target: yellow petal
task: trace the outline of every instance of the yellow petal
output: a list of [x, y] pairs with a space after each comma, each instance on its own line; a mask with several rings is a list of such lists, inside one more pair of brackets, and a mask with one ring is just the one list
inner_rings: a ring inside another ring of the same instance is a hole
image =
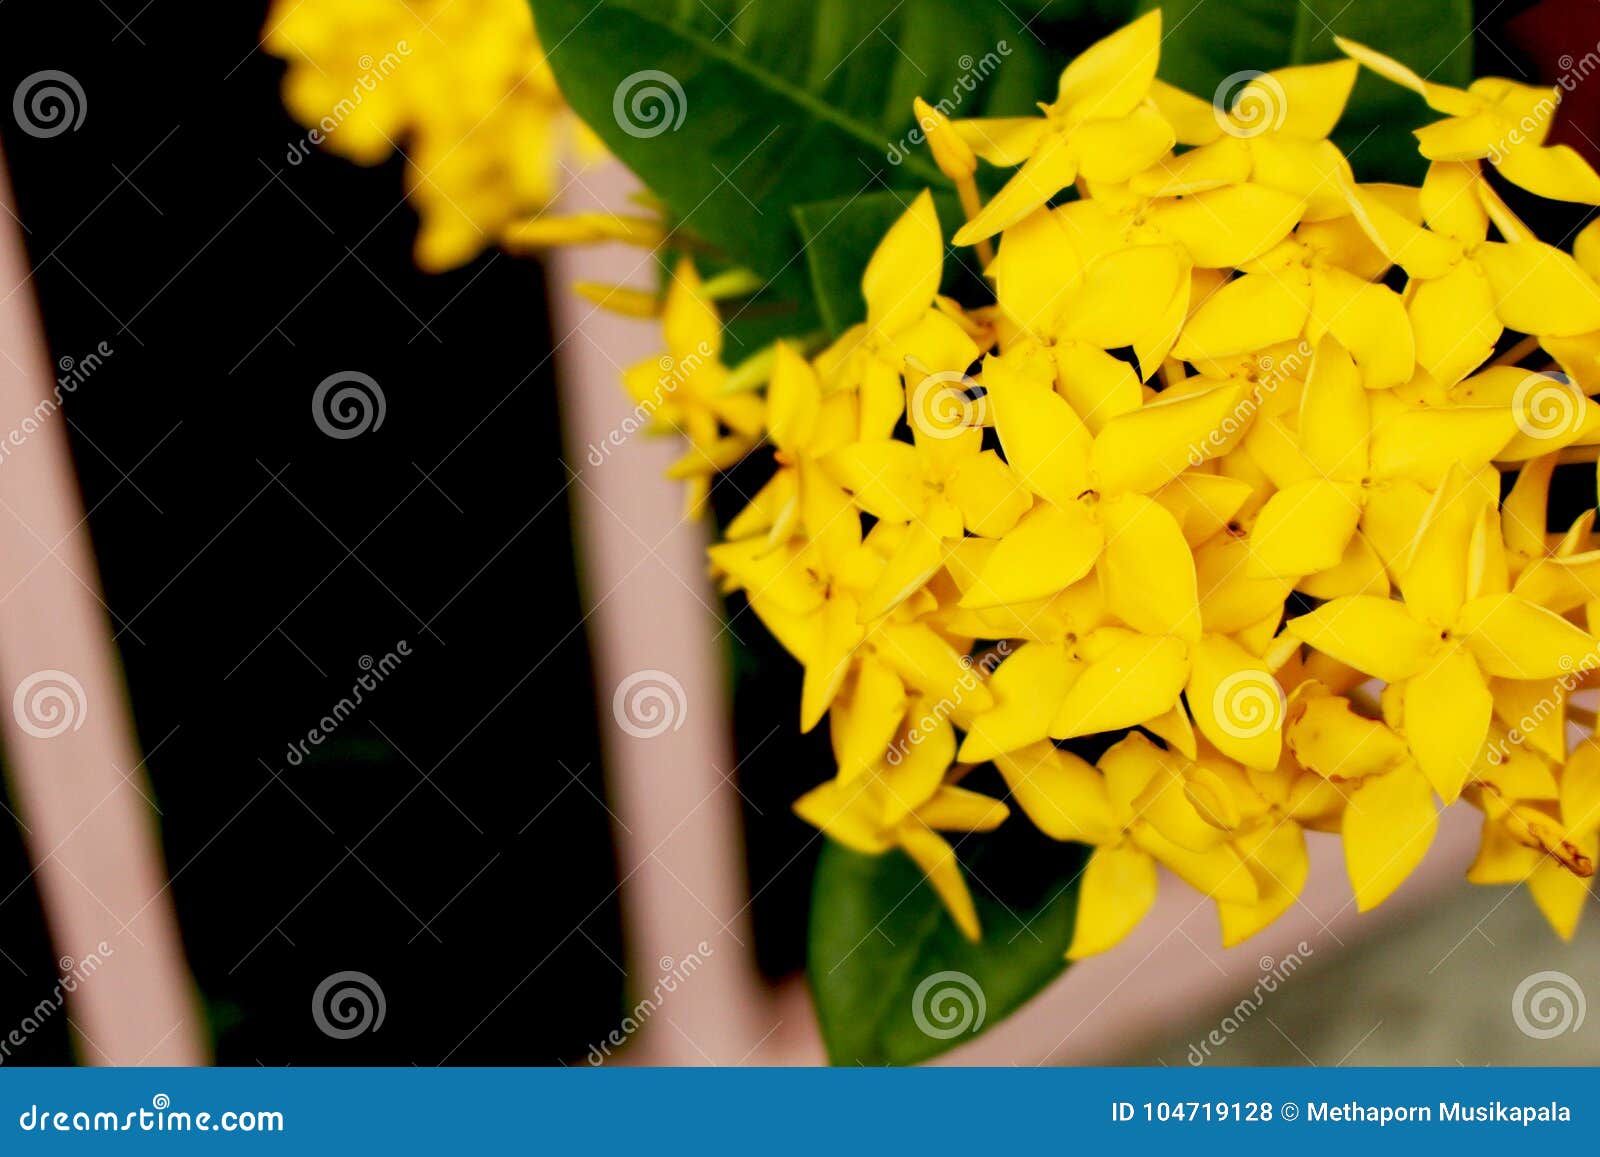
[[860, 784], [845, 784], [838, 780], [831, 780], [808, 792], [794, 803], [793, 809], [797, 816], [852, 850], [868, 854], [877, 854], [888, 850], [894, 843], [892, 836], [878, 823], [872, 793]]
[[815, 433], [821, 407], [821, 386], [809, 362], [787, 342], [777, 342], [773, 374], [767, 388], [766, 423], [774, 444], [788, 452], [795, 453], [810, 442]]
[[1414, 131], [1419, 153], [1430, 160], [1452, 162], [1466, 161], [1492, 155], [1501, 141], [1502, 121], [1491, 112], [1484, 111], [1468, 115], [1450, 118], [1427, 125]]
[[[1565, 940], [1570, 940], [1574, 934], [1581, 915], [1590, 898], [1589, 881], [1578, 877], [1561, 865], [1548, 857], [1544, 857], [1527, 879], [1527, 887], [1540, 910], [1555, 932]], [[1593, 860], [1596, 842], [1592, 836], [1587, 840], [1587, 853]]]
[[997, 705], [974, 719], [957, 756], [962, 762], [979, 763], [1044, 740], [1066, 694], [1083, 666], [1069, 657], [1063, 646], [1029, 642], [1015, 649], [997, 668], [987, 684]]
[[893, 667], [909, 687], [942, 704], [941, 711], [947, 714], [959, 714], [964, 711], [981, 712], [993, 707], [993, 699], [979, 672], [972, 669], [972, 663], [925, 621], [903, 622], [890, 621], [878, 625], [872, 640], [878, 656]]
[[1600, 289], [1571, 256], [1541, 242], [1528, 240], [1504, 243], [1488, 242], [1478, 248], [1473, 255], [1487, 276], [1496, 299], [1498, 315], [1505, 325], [1520, 332], [1540, 335], [1569, 336], [1600, 329]]
[[1487, 277], [1474, 262], [1462, 262], [1439, 280], [1412, 282], [1407, 311], [1415, 339], [1417, 361], [1438, 383], [1448, 386], [1465, 377], [1489, 358], [1503, 329], [1496, 313], [1494, 295]]
[[1290, 620], [1285, 628], [1316, 649], [1359, 670], [1389, 682], [1399, 682], [1424, 669], [1440, 641], [1436, 631], [1418, 620], [1401, 602], [1364, 596], [1353, 596], [1332, 601], [1303, 616]]
[[1241, 184], [1218, 190], [1159, 204], [1149, 212], [1159, 228], [1183, 244], [1198, 266], [1222, 269], [1251, 262], [1288, 236], [1301, 215], [1302, 199], [1261, 184]]
[[806, 668], [802, 686], [801, 731], [808, 732], [816, 725], [829, 708], [848, 674], [850, 661], [865, 632], [857, 621], [857, 606], [853, 599], [837, 594], [823, 605], [822, 627], [817, 637], [815, 651], [804, 660]]
[[1503, 150], [1495, 162], [1500, 174], [1512, 183], [1546, 199], [1600, 205], [1600, 178], [1584, 158], [1570, 147], [1563, 145], [1543, 147], [1529, 143], [1522, 143]]
[[1358, 909], [1365, 912], [1377, 906], [1399, 886], [1423, 858], [1437, 830], [1437, 810], [1427, 780], [1413, 768], [1403, 766], [1388, 774], [1367, 778], [1352, 795], [1345, 811], [1342, 829], [1347, 870], [1355, 893]]
[[1576, 670], [1595, 649], [1595, 640], [1560, 616], [1513, 594], [1498, 594], [1475, 599], [1463, 606], [1459, 626], [1479, 663], [1488, 674], [1523, 680], [1555, 676]]
[[896, 833], [897, 842], [923, 872], [927, 881], [935, 890], [955, 924], [967, 940], [977, 943], [982, 935], [976, 910], [953, 849], [941, 836], [914, 820], [901, 824]]
[[1349, 352], [1361, 370], [1365, 385], [1370, 389], [1381, 389], [1401, 384], [1411, 379], [1415, 365], [1414, 342], [1402, 298], [1387, 286], [1367, 282], [1341, 269], [1319, 265], [1312, 270], [1313, 291], [1308, 336], [1318, 340], [1323, 332], [1331, 333]]
[[1515, 418], [1508, 408], [1500, 406], [1437, 406], [1388, 412], [1374, 422], [1371, 441], [1371, 466], [1374, 477], [1389, 479], [1408, 479], [1430, 488], [1439, 486], [1453, 464], [1475, 469], [1492, 459], [1517, 431]]
[[1390, 81], [1408, 88], [1422, 96], [1432, 108], [1447, 115], [1458, 116], [1474, 112], [1482, 107], [1482, 102], [1462, 90], [1427, 82], [1403, 64], [1360, 43], [1343, 37], [1335, 37], [1336, 45], [1349, 56]]
[[1144, 917], [1153, 905], [1157, 894], [1158, 878], [1154, 860], [1138, 848], [1127, 844], [1095, 849], [1080, 879], [1073, 938], [1066, 957], [1077, 960], [1103, 952], [1121, 942]]
[[[1241, 184], [1250, 177], [1251, 157], [1249, 149], [1240, 139], [1225, 137], [1202, 147], [1192, 149], [1180, 155], [1164, 158], [1129, 180], [1130, 191], [1144, 197], [1187, 197], [1200, 192]], [[1200, 102], [1204, 117], [1212, 121], [1215, 112], [1211, 105]]]
[[1282, 915], [1298, 898], [1309, 875], [1309, 860], [1304, 833], [1299, 824], [1286, 821], [1253, 831], [1238, 838], [1238, 848], [1256, 880], [1260, 894], [1258, 901], [1251, 905], [1218, 902], [1224, 947], [1232, 947], [1253, 935]]
[[1143, 400], [1141, 385], [1132, 367], [1126, 362], [1097, 347], [1083, 342], [1065, 341], [1056, 345], [1054, 352], [1057, 368], [1057, 388], [1091, 432], [1098, 433], [1113, 418], [1139, 409]]
[[937, 291], [942, 272], [944, 248], [943, 239], [931, 194], [924, 190], [888, 232], [875, 250], [863, 276], [862, 289], [867, 305], [869, 329], [892, 335], [915, 321], [931, 304]]
[[1009, 532], [1032, 505], [1031, 495], [1016, 472], [993, 451], [984, 451], [963, 461], [945, 480], [945, 495], [959, 510], [966, 528], [976, 535], [997, 538]]
[[1009, 167], [1022, 164], [1037, 147], [1044, 134], [1050, 130], [1050, 123], [1042, 117], [1018, 117], [1014, 118], [974, 118], [954, 120], [950, 123], [958, 136], [981, 158], [993, 165]]
[[1413, 219], [1390, 205], [1381, 194], [1386, 186], [1360, 186], [1350, 182], [1344, 186], [1355, 220], [1389, 260], [1402, 266], [1410, 277], [1418, 279], [1440, 278], [1461, 259], [1463, 250], [1459, 243], [1423, 228]]
[[692, 351], [702, 358], [716, 360], [720, 355], [723, 343], [722, 326], [714, 305], [704, 296], [701, 282], [691, 261], [685, 257], [677, 266], [668, 289], [663, 312], [663, 330], [668, 349], [677, 358], [686, 359]]
[[1419, 202], [1424, 218], [1432, 229], [1461, 241], [1467, 247], [1475, 246], [1487, 238], [1488, 217], [1476, 191], [1480, 177], [1477, 163], [1436, 162], [1429, 167], [1419, 194]]
[[1403, 739], [1382, 722], [1356, 714], [1345, 697], [1332, 695], [1303, 695], [1298, 691], [1289, 711], [1289, 721], [1285, 731], [1285, 742], [1301, 766], [1327, 780], [1355, 780], [1392, 771], [1408, 758], [1408, 749]]
[[1064, 69], [1059, 78], [1056, 104], [1070, 120], [1122, 117], [1134, 110], [1145, 97], [1155, 76], [1161, 41], [1161, 13], [1157, 8], [1097, 42], [1080, 54]]
[[1197, 581], [1193, 557], [1176, 521], [1164, 507], [1149, 498], [1130, 494], [1101, 500], [1098, 510], [1105, 537], [1099, 575], [1108, 610], [1137, 630], [1189, 640], [1199, 639], [1200, 627]]
[[1054, 331], [1069, 294], [1073, 292], [1088, 258], [1079, 246], [1082, 240], [1061, 211], [1039, 210], [1003, 231], [998, 253], [985, 272], [994, 283], [997, 302], [1015, 324], [1039, 335]]
[[1226, 636], [1206, 636], [1192, 650], [1192, 667], [1185, 695], [1197, 726], [1219, 751], [1246, 766], [1265, 771], [1278, 767], [1286, 705], [1283, 691], [1265, 664]]
[[1082, 281], [1069, 297], [1061, 336], [1112, 349], [1137, 343], [1171, 322], [1171, 305], [1190, 275], [1187, 260], [1174, 246], [1162, 244], [1142, 244], [1103, 253], [1088, 264]]
[[1245, 401], [1245, 386], [1241, 383], [1231, 383], [1169, 399], [1163, 397], [1110, 420], [1093, 441], [1091, 460], [1102, 494], [1152, 493], [1192, 466], [1227, 452], [1240, 438], [1253, 410]]
[[894, 522], [909, 522], [919, 517], [927, 506], [922, 462], [913, 446], [898, 440], [852, 442], [835, 450], [823, 462], [824, 469], [841, 486], [852, 493], [863, 510], [875, 517]]
[[1161, 114], [1174, 128], [1178, 142], [1190, 146], [1203, 146], [1217, 141], [1222, 129], [1216, 107], [1211, 103], [1157, 79], [1150, 85], [1149, 98]]
[[1123, 182], [1160, 160], [1176, 142], [1173, 129], [1155, 109], [1144, 106], [1114, 120], [1091, 120], [1079, 125], [1072, 133], [1071, 144], [1082, 178], [1087, 181], [1111, 184]]
[[1112, 816], [1105, 780], [1094, 767], [1072, 753], [1058, 749], [1047, 741], [1043, 741], [997, 756], [994, 761], [1018, 805], [1039, 830], [1054, 840], [1104, 844], [1119, 834]]
[[991, 831], [999, 826], [1009, 815], [1009, 809], [1002, 801], [953, 785], [946, 784], [940, 786], [927, 801], [916, 810], [917, 819], [931, 828], [942, 831], [977, 832]]
[[1263, 507], [1249, 536], [1251, 554], [1249, 574], [1253, 577], [1284, 576], [1297, 578], [1339, 566], [1362, 513], [1362, 492], [1359, 484], [1318, 478], [1295, 484], [1277, 493]]
[[862, 599], [859, 614], [862, 622], [868, 622], [891, 611], [927, 582], [942, 564], [946, 550], [943, 538], [926, 523], [921, 520], [908, 524], [899, 547], [888, 560], [876, 583]]
[[1066, 135], [1053, 130], [1041, 138], [1029, 159], [985, 205], [982, 211], [966, 223], [954, 236], [953, 244], [960, 246], [972, 245], [1001, 231], [1025, 218], [1073, 182], [1078, 175], [1077, 162]]
[[1228, 283], [1209, 297], [1190, 317], [1174, 349], [1175, 355], [1187, 360], [1228, 357], [1298, 338], [1305, 326], [1312, 298], [1309, 284], [1264, 273], [1243, 276]]
[[989, 357], [984, 361], [983, 376], [998, 435], [1008, 463], [1033, 492], [1062, 508], [1073, 504], [1089, 487], [1089, 468], [1092, 439], [1085, 425], [1069, 403], [1051, 388], [1040, 367], [1020, 362], [1013, 357]]
[[1073, 502], [1063, 508], [1047, 503], [1036, 506], [998, 544], [973, 585], [962, 598], [961, 605], [968, 608], [992, 607], [1051, 597], [1088, 573], [1099, 557], [1106, 538], [1099, 523], [1080, 503]]
[[1190, 886], [1222, 902], [1252, 904], [1259, 902], [1259, 891], [1253, 876], [1238, 853], [1225, 842], [1203, 852], [1180, 846], [1150, 824], [1138, 824], [1133, 830], [1133, 836], [1140, 846]]
[[840, 781], [853, 781], [883, 759], [899, 729], [909, 701], [899, 676], [885, 664], [868, 655], [862, 662], [850, 687], [837, 700], [830, 717], [830, 734]]
[[1049, 729], [1054, 738], [1067, 738], [1133, 726], [1171, 710], [1182, 690], [1190, 668], [1183, 643], [1171, 638], [1158, 638], [1130, 633], [1098, 660], [1089, 664], [1070, 687]]
[[1492, 700], [1476, 662], [1464, 651], [1447, 652], [1404, 685], [1404, 722], [1406, 739], [1425, 777], [1446, 804], [1453, 803], [1468, 780], [1487, 736], [1492, 710]]
[[1276, 69], [1266, 74], [1262, 84], [1269, 80], [1281, 94], [1282, 120], [1279, 131], [1290, 135], [1309, 138], [1324, 138], [1332, 132], [1343, 112], [1358, 72], [1356, 61], [1346, 60]]

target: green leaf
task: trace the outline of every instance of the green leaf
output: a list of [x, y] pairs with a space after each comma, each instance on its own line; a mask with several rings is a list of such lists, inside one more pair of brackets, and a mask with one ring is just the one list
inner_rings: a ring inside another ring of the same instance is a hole
[[[829, 1058], [836, 1065], [912, 1064], [972, 1039], [1024, 1004], [1066, 969], [1064, 956], [1072, 935], [1084, 848], [1027, 839], [1023, 832], [1007, 830], [1005, 840], [986, 841], [971, 863], [969, 877], [985, 938], [978, 945], [965, 941], [915, 864], [898, 850], [881, 856], [862, 855], [827, 840], [816, 872], [808, 948], [808, 973]], [[990, 887], [1007, 894], [1013, 876], [1025, 881], [1032, 894], [1019, 902], [1002, 904], [991, 896]]]
[[962, 115], [1025, 114], [1050, 87], [1053, 70], [1043, 46], [999, 0], [678, 0], [531, 0], [539, 31], [562, 91], [578, 114], [666, 205], [673, 219], [711, 243], [724, 259], [752, 268], [770, 283], [760, 305], [782, 300], [794, 310], [793, 333], [818, 325], [800, 239], [790, 211], [796, 205], [875, 192], [948, 186], [921, 146], [911, 145], [912, 97], [919, 94]]
[[[1472, 77], [1473, 8], [1471, 0], [1407, 0], [1391, 3], [1322, 0], [1139, 0], [1140, 12], [1162, 7], [1164, 27], [1160, 74], [1163, 79], [1205, 99], [1230, 99], [1241, 85], [1226, 83], [1238, 74], [1341, 58], [1333, 39], [1335, 34], [1360, 41], [1401, 61], [1432, 81], [1464, 87]], [[1418, 182], [1427, 167], [1418, 153], [1412, 130], [1439, 118], [1414, 94], [1363, 69], [1334, 139], [1349, 158], [1359, 179]]]
[[[824, 327], [832, 337], [865, 318], [865, 304], [861, 290], [861, 279], [876, 247], [896, 220], [909, 208], [913, 196], [894, 192], [882, 192], [841, 199], [808, 203], [791, 210], [802, 241], [812, 292]], [[972, 251], [947, 248], [944, 287], [948, 293], [964, 277], [977, 278], [981, 287], [981, 270], [963, 264]], [[959, 202], [952, 193], [934, 196], [944, 236], [948, 239], [964, 222]]]

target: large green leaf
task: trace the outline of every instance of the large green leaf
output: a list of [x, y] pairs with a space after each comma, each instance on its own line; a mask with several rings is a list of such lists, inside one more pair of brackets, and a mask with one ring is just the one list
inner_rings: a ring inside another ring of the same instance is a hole
[[674, 219], [721, 251], [723, 259], [749, 267], [770, 281], [764, 308], [776, 297], [796, 310], [792, 333], [816, 328], [816, 316], [792, 206], [884, 190], [947, 186], [922, 147], [911, 145], [912, 97], [919, 94], [969, 115], [1027, 112], [1050, 87], [1056, 62], [1001, 0], [611, 0], [531, 0], [541, 36], [562, 91], [577, 112], [666, 205]]
[[[1340, 58], [1334, 34], [1354, 39], [1395, 57], [1435, 82], [1464, 86], [1472, 76], [1472, 0], [1229, 0], [1139, 0], [1139, 11], [1162, 7], [1165, 33], [1159, 70], [1162, 78], [1205, 99], [1232, 99], [1240, 84], [1227, 85], [1237, 74]], [[1410, 131], [1437, 118], [1415, 94], [1363, 70], [1335, 137], [1362, 180], [1418, 181], [1426, 167]]]
[[[989, 840], [970, 864], [970, 878], [985, 937], [979, 945], [965, 941], [914, 863], [900, 852], [868, 857], [828, 841], [817, 866], [808, 949], [808, 972], [829, 1057], [834, 1064], [911, 1064], [966, 1042], [1016, 1010], [1065, 969], [1064, 953], [1071, 941], [1084, 848], [1058, 845], [1008, 829], [1002, 839]], [[1028, 893], [1011, 903], [1019, 878]], [[1008, 898], [1007, 904], [993, 898], [994, 891]]]

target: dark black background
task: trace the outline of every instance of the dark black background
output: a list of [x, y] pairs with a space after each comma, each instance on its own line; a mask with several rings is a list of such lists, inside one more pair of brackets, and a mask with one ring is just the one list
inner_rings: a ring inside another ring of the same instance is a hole
[[[0, 123], [53, 358], [81, 359], [104, 341], [113, 352], [63, 408], [156, 799], [184, 939], [223, 1063], [549, 1063], [578, 1056], [614, 1022], [623, 997], [615, 877], [597, 745], [595, 703], [575, 580], [540, 268], [492, 254], [446, 276], [421, 275], [409, 262], [416, 218], [403, 202], [400, 162], [366, 170], [320, 153], [291, 168], [285, 154], [304, 135], [278, 104], [280, 64], [257, 49], [265, 3], [10, 0], [0, 12]], [[35, 889], [26, 884], [1, 905], [0, 1027], [20, 1022], [56, 979]], [[78, 130], [41, 141], [18, 131], [8, 103], [21, 78], [45, 68], [67, 71], [85, 88], [88, 115]], [[347, 968], [369, 973], [386, 993], [382, 1030], [346, 1042], [323, 1036], [309, 1014], [319, 980]], [[347, 442], [328, 438], [312, 423], [311, 392], [330, 373], [370, 373], [388, 401], [382, 427]], [[362, 655], [378, 659], [404, 639], [413, 653], [309, 762], [292, 768], [285, 753], [355, 683]], [[65, 1023], [51, 1022], [10, 1063], [69, 1062]], [[26, 855], [10, 821], [0, 827], [0, 893], [29, 875]]]

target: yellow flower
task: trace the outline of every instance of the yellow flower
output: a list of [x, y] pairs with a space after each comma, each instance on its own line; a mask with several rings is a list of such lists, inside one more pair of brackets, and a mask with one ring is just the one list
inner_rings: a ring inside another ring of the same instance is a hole
[[1592, 736], [1574, 751], [1561, 770], [1560, 787], [1533, 791], [1534, 798], [1497, 790], [1482, 790], [1478, 802], [1485, 815], [1479, 854], [1468, 871], [1468, 880], [1482, 884], [1525, 883], [1536, 904], [1563, 939], [1570, 939], [1589, 897], [1589, 884], [1600, 847], [1600, 747]]
[[[1375, 553], [1384, 564], [1398, 564], [1411, 540], [1419, 508], [1428, 501], [1423, 487], [1437, 484], [1453, 463], [1473, 470], [1487, 464], [1517, 432], [1511, 410], [1497, 406], [1403, 407], [1368, 392], [1349, 354], [1329, 337], [1317, 349], [1299, 408], [1296, 442], [1275, 439], [1282, 452], [1262, 456], [1279, 489], [1263, 506], [1250, 533], [1250, 575], [1300, 578], [1340, 566], [1353, 542]], [[1261, 446], [1271, 437], [1266, 431], [1254, 444]]]
[[922, 709], [923, 718], [914, 720], [871, 765], [827, 782], [801, 797], [794, 805], [795, 813], [852, 850], [872, 854], [898, 847], [911, 857], [925, 873], [962, 933], [972, 942], [981, 938], [978, 916], [953, 850], [939, 831], [978, 832], [994, 830], [1009, 813], [1004, 803], [943, 781], [956, 745], [949, 721], [932, 722], [926, 707]]
[[956, 245], [971, 245], [1023, 219], [1081, 176], [1090, 181], [1123, 182], [1167, 153], [1176, 139], [1172, 128], [1147, 98], [1158, 64], [1162, 19], [1158, 8], [1087, 49], [1061, 72], [1055, 101], [1041, 106], [1041, 118], [977, 118], [953, 122], [961, 137], [976, 154], [993, 165], [1022, 165], [999, 193], [953, 238]]
[[867, 308], [867, 321], [851, 327], [816, 359], [826, 390], [849, 389], [858, 395], [862, 438], [889, 439], [904, 412], [906, 403], [902, 375], [910, 363], [920, 380], [936, 374], [960, 375], [980, 353], [968, 332], [936, 303], [943, 270], [944, 244], [931, 194], [924, 190], [880, 242], [863, 274], [862, 289]]
[[407, 193], [422, 219], [414, 256], [423, 269], [437, 271], [460, 265], [497, 240], [508, 225], [544, 206], [556, 194], [558, 158], [575, 144], [590, 156], [599, 152], [595, 139], [567, 112], [536, 36], [526, 0], [275, 0], [267, 18], [263, 47], [290, 63], [284, 82], [284, 103], [321, 145], [362, 164], [376, 164], [399, 148], [408, 161]]
[[[1019, 805], [1040, 829], [1053, 838], [1090, 844], [1095, 849], [1079, 880], [1079, 902], [1069, 959], [1079, 959], [1112, 948], [1136, 926], [1156, 900], [1158, 862], [1192, 886], [1217, 898], [1219, 903], [1253, 909], [1263, 899], [1256, 877], [1225, 831], [1197, 807], [1190, 783], [1197, 766], [1134, 733], [1107, 750], [1096, 767], [1046, 742], [996, 757], [996, 764]], [[1221, 783], [1214, 771], [1203, 781]], [[1217, 794], [1199, 795], [1215, 802]]]
[[1553, 122], [1560, 95], [1558, 90], [1526, 85], [1500, 78], [1482, 77], [1465, 90], [1428, 82], [1404, 65], [1357, 42], [1335, 36], [1336, 43], [1348, 55], [1384, 77], [1419, 94], [1433, 110], [1446, 114], [1445, 119], [1415, 131], [1422, 155], [1434, 161], [1472, 161], [1488, 158], [1508, 181], [1542, 197], [1600, 205], [1600, 179], [1575, 151], [1565, 145], [1547, 146], [1543, 143]]
[[722, 365], [723, 329], [714, 305], [706, 298], [692, 262], [684, 258], [673, 273], [663, 312], [663, 328], [667, 349], [660, 357], [636, 364], [624, 372], [624, 382], [638, 409], [658, 429], [675, 429], [688, 439], [691, 449], [669, 469], [669, 476], [689, 481], [686, 510], [698, 514], [709, 495], [712, 476], [737, 462], [757, 443], [765, 421], [763, 401], [746, 391], [727, 391], [728, 369]]
[[1195, 639], [1201, 630], [1193, 560], [1182, 530], [1173, 515], [1150, 495], [1183, 473], [1195, 455], [1214, 443], [1213, 432], [1237, 409], [1243, 390], [1231, 385], [1171, 401], [1158, 401], [1110, 418], [1096, 435], [1052, 386], [1050, 368], [1036, 359], [1011, 354], [986, 358], [982, 379], [993, 408], [996, 429], [1008, 462], [1041, 501], [1000, 541], [962, 605], [982, 607], [1049, 598], [1098, 567], [1110, 611], [1135, 629]]
[[1558, 676], [1571, 670], [1596, 645], [1593, 639], [1558, 615], [1508, 591], [1503, 559], [1491, 556], [1490, 541], [1501, 537], [1493, 507], [1485, 504], [1480, 486], [1457, 469], [1440, 489], [1424, 522], [1409, 567], [1399, 580], [1404, 602], [1365, 596], [1341, 597], [1289, 622], [1286, 630], [1322, 652], [1389, 683], [1404, 684], [1403, 732], [1421, 770], [1446, 803], [1455, 801], [1472, 773], [1489, 732], [1493, 701], [1488, 682], [1491, 677], [1527, 680]]

